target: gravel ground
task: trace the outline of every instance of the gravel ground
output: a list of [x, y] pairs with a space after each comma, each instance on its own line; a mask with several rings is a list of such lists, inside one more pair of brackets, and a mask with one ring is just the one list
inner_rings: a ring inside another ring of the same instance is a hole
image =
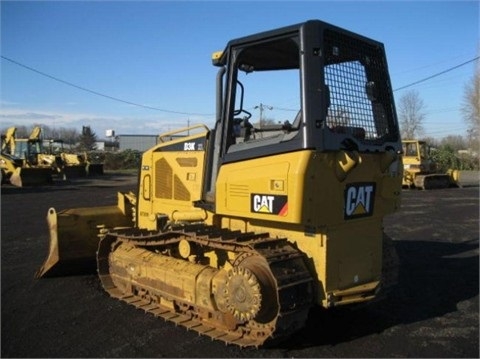
[[328, 357], [479, 357], [479, 187], [426, 191], [404, 190], [402, 210], [386, 218], [385, 230], [395, 241], [401, 264], [399, 284], [389, 298], [379, 302], [353, 307], [330, 310], [312, 309], [306, 327], [286, 342], [267, 348], [241, 348], [217, 342], [154, 317], [109, 297], [95, 276], [78, 276], [36, 280], [32, 277], [44, 260], [48, 249], [48, 237], [45, 217], [49, 207], [59, 209], [116, 204], [116, 191], [135, 190], [136, 176], [120, 175], [107, 175], [99, 179], [85, 179], [38, 188], [17, 188], [6, 185], [1, 190], [1, 357]]

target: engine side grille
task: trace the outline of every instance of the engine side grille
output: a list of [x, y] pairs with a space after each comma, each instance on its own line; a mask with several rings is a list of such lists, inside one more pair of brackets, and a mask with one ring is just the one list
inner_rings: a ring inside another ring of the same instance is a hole
[[173, 197], [173, 185], [172, 180], [173, 172], [171, 167], [165, 159], [161, 157], [155, 164], [155, 197], [159, 198], [170, 199]]

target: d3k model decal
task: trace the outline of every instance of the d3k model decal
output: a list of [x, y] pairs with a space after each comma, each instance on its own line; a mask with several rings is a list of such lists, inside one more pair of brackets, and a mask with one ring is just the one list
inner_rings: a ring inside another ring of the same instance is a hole
[[351, 183], [346, 186], [344, 195], [345, 199], [344, 206], [344, 219], [350, 219], [369, 216], [373, 214], [374, 201], [375, 197], [375, 183]]
[[283, 195], [252, 194], [251, 195], [251, 212], [258, 213], [272, 214], [276, 215], [285, 216], [288, 214], [288, 197]]

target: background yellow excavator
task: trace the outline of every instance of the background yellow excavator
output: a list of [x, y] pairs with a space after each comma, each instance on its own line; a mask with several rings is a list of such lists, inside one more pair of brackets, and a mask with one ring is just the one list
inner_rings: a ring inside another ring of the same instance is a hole
[[[379, 297], [395, 283], [397, 264], [393, 243], [383, 232], [383, 217], [399, 209], [402, 181], [402, 147], [384, 48], [381, 43], [318, 20], [307, 22], [229, 41], [224, 51], [213, 54], [213, 64], [218, 67], [216, 124], [213, 129], [199, 125], [160, 135], [160, 143], [143, 154], [136, 193], [118, 193], [118, 203], [111, 206], [48, 211], [47, 218], [50, 231], [49, 255], [35, 276], [42, 277], [97, 271], [104, 289], [113, 297], [214, 339], [243, 346], [258, 346], [271, 339], [281, 339], [304, 326], [310, 307], [317, 305], [327, 308], [365, 302]], [[280, 98], [285, 94], [298, 98], [298, 115], [277, 125], [259, 127], [250, 122], [250, 109], [267, 97]]]
[[[39, 163], [37, 158], [24, 154], [24, 156], [18, 156], [19, 150], [15, 136], [16, 131], [16, 127], [11, 127], [6, 131], [5, 135], [2, 135], [2, 141], [0, 162], [0, 166], [2, 174], [2, 183], [8, 181], [12, 184], [18, 187], [26, 186], [47, 184], [53, 182], [51, 167], [49, 164], [45, 164]], [[24, 142], [29, 145], [29, 141]], [[34, 146], [34, 142], [30, 143]]]
[[35, 126], [28, 138], [17, 138], [15, 141], [15, 152], [17, 156], [24, 159], [28, 162], [37, 164], [39, 166], [49, 166], [53, 172], [63, 179], [67, 179], [86, 176], [86, 167], [87, 163], [81, 155], [71, 154], [63, 151], [63, 145], [60, 151], [56, 152], [50, 151], [51, 147], [49, 146], [44, 146], [44, 141], [41, 136], [42, 132], [41, 127]]

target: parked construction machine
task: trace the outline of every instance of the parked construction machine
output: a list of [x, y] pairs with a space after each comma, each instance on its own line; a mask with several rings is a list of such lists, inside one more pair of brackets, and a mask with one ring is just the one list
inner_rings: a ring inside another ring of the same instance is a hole
[[440, 189], [449, 187], [455, 185], [455, 180], [453, 174], [445, 173], [439, 173], [436, 164], [431, 160], [430, 149], [426, 141], [406, 139], [402, 141], [403, 153], [403, 159], [404, 171], [402, 183], [403, 187], [407, 188], [428, 189]]
[[[58, 175], [63, 180], [86, 176], [86, 167], [87, 163], [81, 155], [68, 153], [63, 147], [63, 140], [47, 140], [47, 146], [44, 145], [45, 140], [41, 136], [42, 131], [40, 126], [36, 126], [32, 131], [28, 139], [16, 139], [17, 154], [31, 162], [33, 162], [43, 166], [50, 166], [53, 172]], [[58, 144], [58, 151], [54, 151], [54, 143]]]
[[53, 182], [52, 178], [51, 167], [43, 165], [38, 162], [36, 158], [32, 158], [28, 156], [22, 157], [18, 156], [18, 150], [15, 137], [16, 129], [15, 127], [11, 127], [6, 131], [5, 135], [2, 135], [2, 144], [1, 149], [0, 164], [2, 183], [10, 182], [12, 184], [18, 187], [47, 184]]
[[103, 163], [96, 158], [97, 156], [93, 156], [86, 151], [79, 154], [65, 148], [64, 141], [61, 139], [51, 139], [43, 141], [46, 143], [47, 153], [51, 155], [56, 155], [61, 159], [64, 168], [64, 172], [68, 178], [100, 175], [104, 174]]
[[86, 163], [86, 171], [88, 176], [104, 175], [104, 164], [103, 162], [104, 156], [101, 156], [97, 153], [99, 152], [95, 153], [92, 151], [88, 151], [90, 152], [85, 151], [83, 155], [84, 158]]
[[[117, 205], [60, 210], [49, 209], [47, 219], [50, 232], [49, 255], [35, 276], [44, 277], [97, 271], [104, 289], [113, 297], [214, 339], [242, 346], [260, 346], [268, 340], [284, 338], [303, 327], [311, 306], [332, 307], [369, 301], [380, 296], [395, 283], [397, 263], [393, 242], [383, 231], [383, 217], [399, 209], [402, 184], [402, 146], [383, 44], [318, 20], [310, 21], [229, 41], [224, 51], [213, 54], [213, 64], [219, 67], [216, 83], [216, 121], [213, 129], [199, 125], [162, 134], [158, 145], [143, 153], [137, 192], [119, 192]], [[298, 116], [268, 127], [256, 128], [250, 122], [250, 109], [263, 98], [286, 95], [298, 98]]]

